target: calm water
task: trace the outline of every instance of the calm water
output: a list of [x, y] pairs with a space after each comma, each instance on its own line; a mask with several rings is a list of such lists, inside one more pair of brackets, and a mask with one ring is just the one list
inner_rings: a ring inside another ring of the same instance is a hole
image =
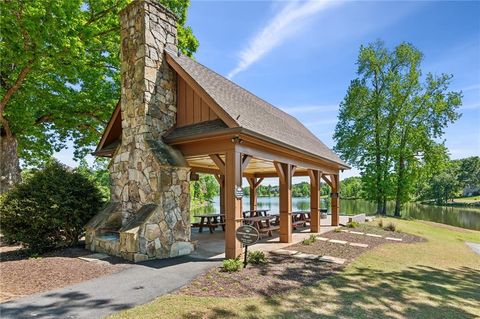
[[[450, 207], [424, 205], [415, 203], [410, 203], [404, 206], [403, 217], [410, 217], [417, 219], [432, 221], [476, 230], [480, 230], [480, 209], [476, 208]], [[374, 203], [363, 200], [341, 200], [340, 211], [341, 215], [353, 215], [361, 213], [365, 213], [368, 215], [375, 215], [376, 208]], [[257, 205], [259, 209], [268, 209], [272, 212], [279, 212], [279, 201], [278, 197], [259, 197]], [[211, 204], [191, 211], [192, 215], [204, 213], [212, 213], [219, 212], [219, 199], [217, 196]], [[309, 198], [292, 198], [293, 211], [308, 210], [310, 207]], [[249, 198], [244, 196], [243, 203], [244, 210], [249, 209]], [[322, 207], [327, 207], [330, 213], [329, 200], [322, 199]], [[387, 204], [388, 211], [393, 211], [394, 207], [394, 203], [392, 202]]]

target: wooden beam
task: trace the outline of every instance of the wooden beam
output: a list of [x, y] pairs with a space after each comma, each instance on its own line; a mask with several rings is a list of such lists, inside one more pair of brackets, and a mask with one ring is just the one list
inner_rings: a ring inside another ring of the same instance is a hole
[[298, 166], [292, 165], [291, 172], [291, 176], [293, 177], [297, 167]]
[[225, 175], [218, 169], [204, 167], [194, 166], [189, 166], [191, 167], [191, 171], [198, 173], [208, 174], [219, 175]]
[[[278, 173], [276, 171], [274, 172], [267, 172], [251, 173], [252, 176], [259, 178], [274, 178], [278, 177]], [[293, 175], [294, 176], [309, 176], [307, 171], [300, 171], [300, 173], [297, 169]], [[250, 173], [246, 173], [244, 174], [248, 174]]]
[[331, 181], [324, 175], [322, 175], [322, 179], [332, 188], [333, 188], [333, 185]]
[[242, 185], [242, 176], [241, 172], [242, 156], [240, 152], [234, 150], [226, 152], [225, 165], [225, 197], [226, 201], [225, 214], [225, 254], [226, 258], [237, 258], [242, 252], [240, 243], [236, 238], [236, 229], [241, 225], [242, 215], [242, 201], [234, 196], [235, 188]]
[[292, 243], [292, 219], [291, 215], [292, 209], [292, 165], [278, 162], [274, 162], [275, 166], [277, 169], [279, 177], [280, 199], [279, 198], [280, 206], [279, 208], [280, 212], [280, 230], [279, 232], [280, 242], [288, 243]]
[[255, 185], [257, 181], [257, 178], [253, 177], [251, 177], [247, 179], [250, 186], [249, 192], [250, 202], [250, 210], [256, 210], [257, 206], [257, 196], [256, 189]]
[[315, 177], [315, 173], [314, 175], [315, 170], [313, 170], [309, 169], [308, 172], [308, 176], [310, 177], [310, 181], [311, 185], [316, 187], [317, 185], [316, 183], [317, 181]]
[[218, 179], [220, 187], [219, 198], [220, 196], [220, 212], [221, 214], [225, 214], [225, 200], [226, 202], [225, 195], [225, 176], [223, 175], [214, 175], [219, 177], [218, 178]]
[[121, 100], [119, 100], [111, 117], [103, 133], [100, 141], [96, 148], [95, 152], [93, 153], [99, 152], [103, 147], [105, 142], [109, 136], [113, 126], [118, 116], [121, 116]]
[[254, 188], [257, 189], [258, 187], [264, 179], [263, 177], [261, 178], [259, 178], [254, 185]]
[[249, 163], [252, 158], [252, 156], [244, 154], [242, 157], [242, 172], [246, 169]]
[[310, 216], [310, 230], [312, 233], [316, 233], [320, 232], [320, 219], [321, 197], [321, 192], [320, 181], [322, 173], [317, 170], [309, 170], [310, 178], [310, 205], [311, 209]]
[[210, 154], [209, 156], [216, 165], [220, 171], [224, 174], [225, 174], [225, 163], [218, 154]]
[[274, 161], [273, 163], [277, 173], [278, 178], [279, 176], [280, 183], [284, 183], [286, 182], [286, 178], [284, 170], [282, 166], [282, 163]]
[[339, 212], [340, 208], [339, 197], [339, 191], [340, 193], [339, 186], [338, 175], [331, 175], [332, 183], [332, 193], [331, 202], [331, 225], [334, 226], [338, 226], [339, 224]]

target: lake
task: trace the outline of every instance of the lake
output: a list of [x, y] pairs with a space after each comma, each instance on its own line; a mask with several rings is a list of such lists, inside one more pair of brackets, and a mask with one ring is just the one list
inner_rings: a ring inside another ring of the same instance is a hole
[[[405, 205], [402, 216], [411, 218], [431, 221], [476, 230], [480, 230], [480, 208], [452, 207], [423, 205], [418, 203], [409, 203]], [[340, 206], [340, 214], [345, 215], [353, 215], [361, 213], [365, 213], [368, 215], [375, 215], [376, 207], [374, 203], [363, 200], [350, 200], [342, 199]], [[279, 212], [279, 201], [278, 197], [258, 197], [257, 205], [258, 209], [268, 209], [272, 212]], [[214, 213], [219, 211], [219, 197], [216, 197], [212, 203], [206, 206], [192, 210], [191, 214]], [[292, 207], [293, 211], [298, 211], [309, 210], [310, 206], [310, 198], [293, 198], [292, 200]], [[244, 196], [243, 203], [244, 210], [249, 210], [249, 198]], [[322, 199], [322, 207], [327, 207], [330, 213], [330, 202], [326, 199]], [[393, 211], [395, 203], [391, 202], [387, 204], [388, 211]]]

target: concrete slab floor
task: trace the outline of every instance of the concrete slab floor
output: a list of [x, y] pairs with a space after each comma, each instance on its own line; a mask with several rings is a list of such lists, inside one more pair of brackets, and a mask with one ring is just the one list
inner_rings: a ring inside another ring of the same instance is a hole
[[[224, 249], [225, 251], [224, 233], [219, 226], [212, 235], [209, 230], [204, 228], [203, 232], [199, 233], [197, 228], [192, 228], [192, 239], [195, 243], [195, 251], [190, 256], [195, 258], [208, 259], [221, 259], [225, 258]], [[305, 227], [294, 231], [292, 235], [292, 243], [279, 243], [278, 231], [276, 231], [272, 237], [263, 237], [255, 245], [249, 246], [249, 250], [255, 250], [267, 252], [275, 250], [282, 249], [286, 247], [300, 242], [307, 238], [312, 234], [309, 228]], [[321, 222], [320, 232], [314, 234], [322, 234], [337, 228], [332, 226], [330, 216], [329, 214], [326, 219], [322, 219]], [[348, 216], [340, 216], [339, 224], [344, 224], [348, 222]]]

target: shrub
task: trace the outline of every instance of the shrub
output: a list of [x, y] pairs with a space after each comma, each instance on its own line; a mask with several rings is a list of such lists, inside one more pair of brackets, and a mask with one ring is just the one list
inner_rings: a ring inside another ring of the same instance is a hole
[[342, 231], [342, 228], [338, 227], [340, 228], [336, 228], [335, 227], [334, 232], [336, 232], [338, 233]]
[[356, 228], [360, 226], [359, 222], [355, 221], [350, 221], [352, 222], [347, 222], [346, 226], [349, 228]]
[[377, 222], [379, 228], [383, 228], [383, 221], [384, 220], [380, 219], [378, 220], [378, 224]]
[[248, 253], [248, 262], [254, 264], [263, 264], [267, 262], [264, 252], [258, 251], [253, 251]]
[[56, 161], [50, 161], [44, 169], [33, 173], [31, 177], [16, 186], [3, 196], [0, 202], [0, 213], [2, 234], [10, 241], [22, 242], [33, 253], [40, 253], [50, 249], [73, 245], [77, 243], [85, 225], [91, 217], [96, 214], [103, 203], [98, 189], [85, 177], [68, 169]]
[[302, 244], [305, 245], [310, 245], [317, 241], [316, 235], [313, 235], [313, 234], [309, 236], [310, 237], [302, 241]]
[[241, 268], [243, 263], [242, 262], [239, 258], [234, 258], [236, 259], [229, 259], [223, 260], [222, 267], [223, 271], [230, 272], [235, 272], [240, 270]]
[[395, 232], [396, 230], [396, 225], [393, 223], [391, 222], [387, 224], [384, 228], [384, 230], [389, 231], [391, 231]]

